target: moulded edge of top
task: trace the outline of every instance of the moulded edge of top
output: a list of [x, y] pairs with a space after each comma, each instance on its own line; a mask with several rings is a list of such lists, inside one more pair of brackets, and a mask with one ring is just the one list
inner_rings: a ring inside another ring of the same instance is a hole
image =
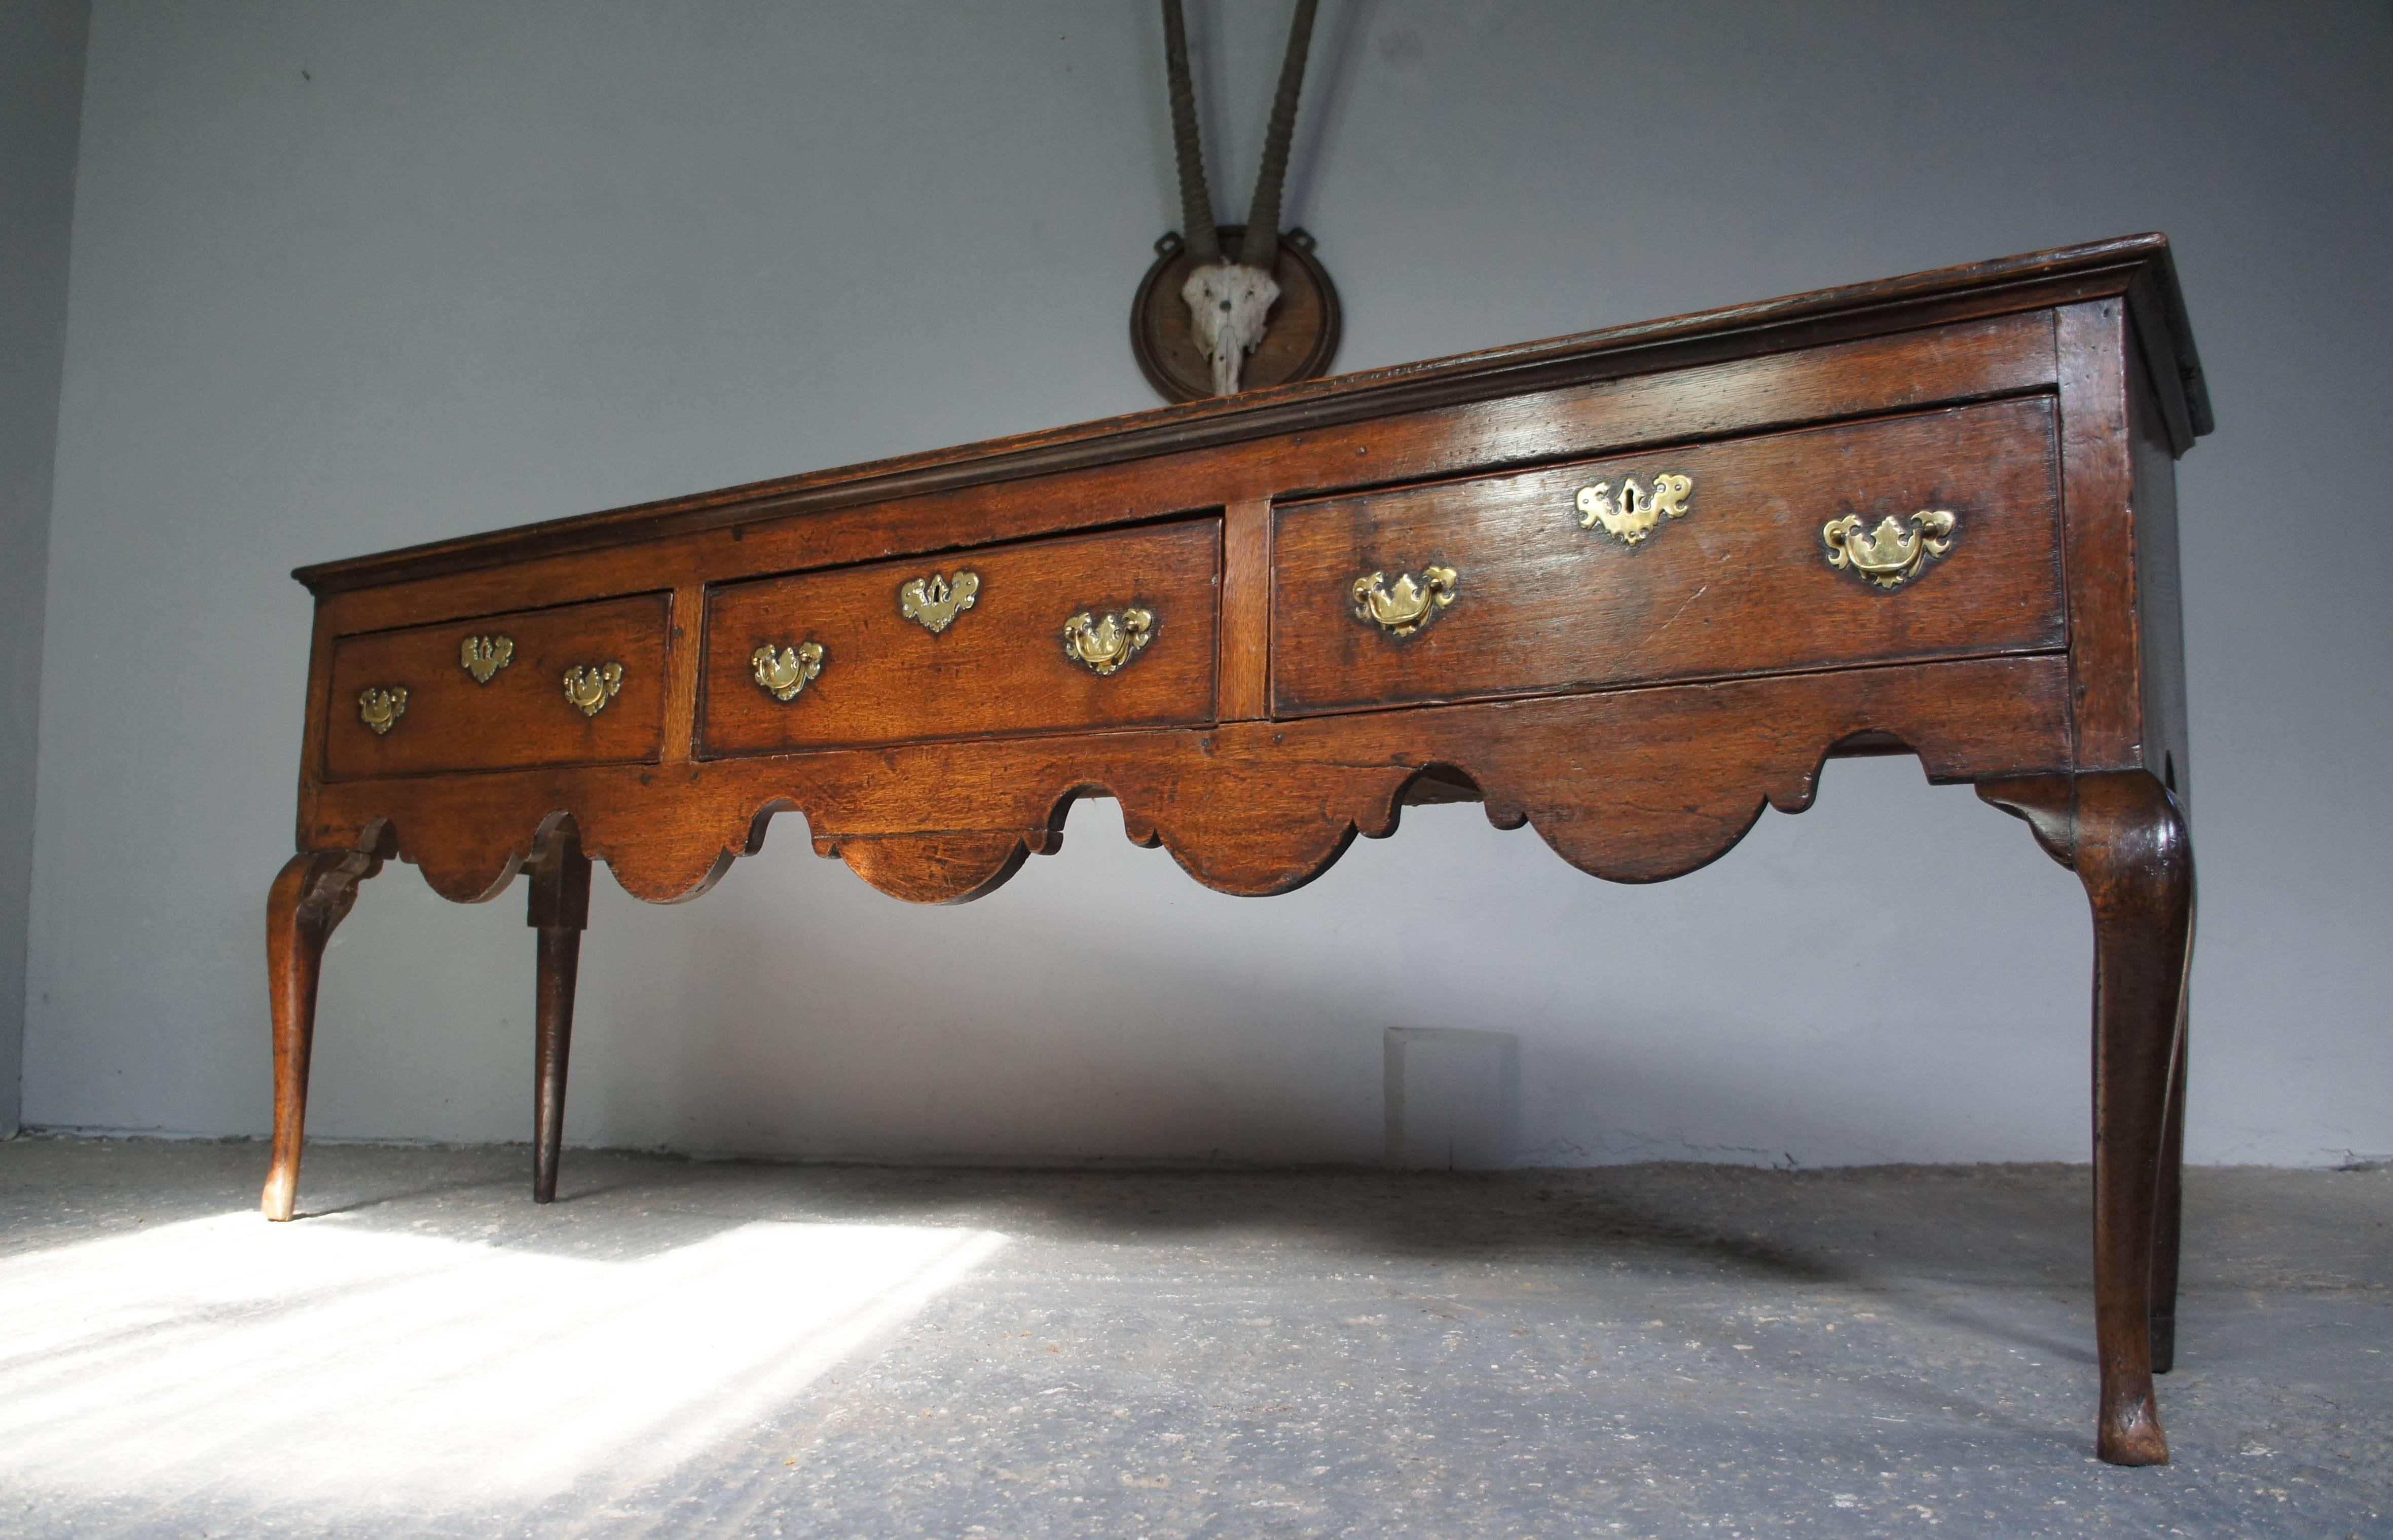
[[1876, 309], [1889, 312], [1890, 331], [1902, 328], [1902, 310], [1953, 296], [2115, 270], [2124, 294], [2142, 273], [2155, 281], [2160, 335], [2142, 334], [2157, 382], [2171, 388], [2194, 437], [2213, 431], [2213, 415], [2167, 238], [2147, 233], [1877, 281], [1168, 407], [1070, 426], [546, 521], [296, 568], [292, 575], [320, 596], [556, 555], [945, 489], [1249, 440], [1317, 426], [1485, 398], [1603, 376], [1605, 364], [1643, 350], [1746, 333], [1761, 341], [1773, 329]]

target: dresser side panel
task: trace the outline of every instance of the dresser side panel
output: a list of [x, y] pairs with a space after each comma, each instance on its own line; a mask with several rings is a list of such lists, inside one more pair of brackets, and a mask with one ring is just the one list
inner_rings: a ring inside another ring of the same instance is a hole
[[2133, 508], [2137, 544], [2137, 603], [2142, 666], [2143, 741], [2146, 765], [2190, 806], [2190, 773], [2175, 464], [2171, 429], [2141, 370], [2131, 376], [2130, 402], [2133, 429]]
[[2065, 307], [2059, 315], [2058, 351], [2061, 423], [2064, 554], [2068, 596], [2075, 767], [2082, 772], [2140, 768], [2145, 764], [2141, 642], [2137, 607], [2137, 529], [2132, 494], [2134, 468], [2127, 391], [2130, 362], [2123, 301], [2114, 298]]
[[322, 784], [322, 748], [328, 727], [333, 658], [337, 639], [337, 600], [330, 597], [319, 599], [314, 606], [302, 728], [294, 848], [303, 851], [324, 847], [311, 842], [319, 823]]

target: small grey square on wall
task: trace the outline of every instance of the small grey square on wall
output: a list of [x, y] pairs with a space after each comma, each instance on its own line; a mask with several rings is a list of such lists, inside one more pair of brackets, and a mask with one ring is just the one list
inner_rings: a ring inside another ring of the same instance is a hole
[[1519, 1044], [1515, 1034], [1470, 1029], [1391, 1027], [1385, 1030], [1385, 1164], [1400, 1169], [1487, 1170], [1510, 1168], [1517, 1151], [1520, 1105]]

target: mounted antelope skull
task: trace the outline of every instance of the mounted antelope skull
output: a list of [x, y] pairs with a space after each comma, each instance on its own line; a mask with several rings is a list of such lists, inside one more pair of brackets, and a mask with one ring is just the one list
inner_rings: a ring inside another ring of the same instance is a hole
[[1239, 388], [1244, 357], [1260, 344], [1266, 330], [1268, 312], [1280, 296], [1279, 284], [1266, 268], [1245, 263], [1217, 262], [1201, 265], [1191, 272], [1182, 289], [1182, 297], [1190, 308], [1192, 331], [1198, 347], [1210, 364], [1215, 395], [1235, 394]]
[[1287, 163], [1317, 0], [1298, 0], [1268, 127], [1264, 154], [1236, 259], [1223, 255], [1210, 204], [1191, 82], [1182, 0], [1162, 0], [1170, 108], [1186, 249], [1193, 267], [1182, 289], [1196, 346], [1210, 365], [1214, 393], [1223, 395], [1238, 391], [1243, 360], [1264, 338], [1270, 310], [1281, 294], [1273, 272], [1278, 257], [1281, 201]]

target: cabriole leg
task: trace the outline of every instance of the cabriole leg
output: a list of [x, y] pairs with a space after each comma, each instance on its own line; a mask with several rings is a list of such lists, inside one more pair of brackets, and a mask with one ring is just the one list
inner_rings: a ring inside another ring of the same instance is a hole
[[271, 1164], [261, 1199], [261, 1210], [269, 1220], [286, 1221], [293, 1218], [302, 1149], [311, 1051], [322, 953], [333, 932], [353, 907], [359, 883], [379, 871], [382, 857], [367, 851], [336, 851], [296, 855], [282, 868], [270, 891], [267, 920], [267, 941], [273, 1040], [274, 1107]]
[[2094, 1118], [2096, 1309], [2101, 1383], [2098, 1455], [2123, 1466], [2166, 1463], [2169, 1455], [2152, 1389], [2154, 1339], [2165, 1321], [2173, 1327], [2173, 1300], [2155, 1291], [2164, 1275], [2174, 1292], [2174, 1258], [2161, 1252], [2163, 1166], [2168, 1149], [2177, 1057], [2193, 913], [2193, 868], [2188, 830], [2174, 800], [2156, 778], [2138, 771], [1988, 782], [1980, 795], [2027, 818], [2046, 850], [2077, 872], [2089, 896], [2095, 929]]
[[591, 864], [582, 852], [575, 826], [569, 817], [546, 836], [531, 870], [527, 921], [538, 933], [537, 953], [533, 1198], [538, 1203], [553, 1202], [556, 1187], [581, 934], [586, 927]]

